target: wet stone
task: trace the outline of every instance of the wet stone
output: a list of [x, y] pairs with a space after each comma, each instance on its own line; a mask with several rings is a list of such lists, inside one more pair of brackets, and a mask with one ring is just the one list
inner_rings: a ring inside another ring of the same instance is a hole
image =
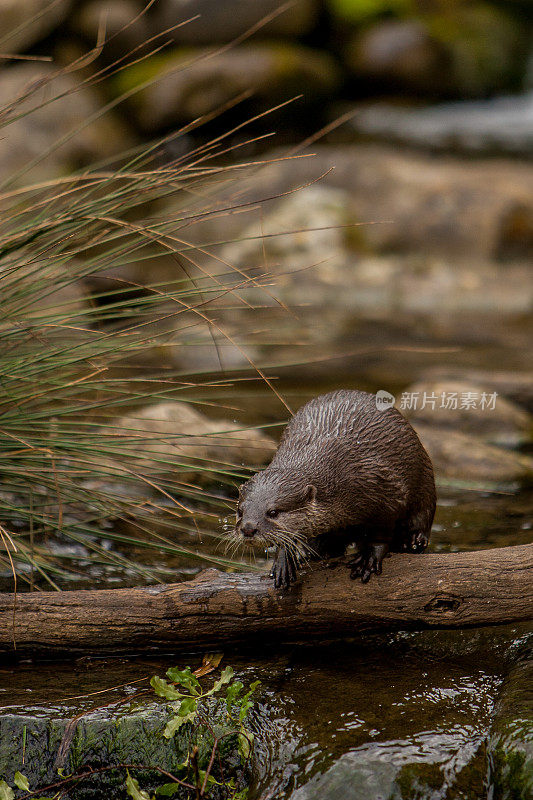
[[533, 796], [533, 659], [531, 651], [528, 656], [511, 671], [504, 682], [497, 702], [488, 745], [488, 770], [489, 796], [497, 800], [527, 800]]

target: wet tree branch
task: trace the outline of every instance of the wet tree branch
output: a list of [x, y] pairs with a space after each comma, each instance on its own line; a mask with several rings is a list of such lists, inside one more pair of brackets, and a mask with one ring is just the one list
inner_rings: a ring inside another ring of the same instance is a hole
[[91, 654], [135, 652], [188, 647], [194, 648], [253, 641], [276, 643], [345, 636], [369, 629], [437, 627], [453, 628], [509, 623], [533, 618], [533, 544], [481, 551], [447, 554], [395, 555], [384, 563], [383, 576], [373, 577], [367, 586], [349, 579], [349, 570], [341, 563], [332, 569], [322, 563], [308, 570], [290, 590], [275, 590], [265, 574], [226, 574], [209, 569], [190, 582], [143, 588], [18, 594], [13, 616], [14, 594], [0, 594], [0, 653], [14, 653], [14, 639], [18, 653]]

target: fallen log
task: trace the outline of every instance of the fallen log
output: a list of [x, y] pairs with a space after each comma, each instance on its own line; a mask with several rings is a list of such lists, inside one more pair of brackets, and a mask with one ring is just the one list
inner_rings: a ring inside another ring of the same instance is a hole
[[533, 544], [481, 551], [447, 554], [395, 555], [384, 563], [384, 572], [366, 585], [350, 580], [346, 566], [340, 563], [333, 569], [322, 563], [308, 569], [290, 590], [275, 590], [266, 574], [227, 574], [212, 570], [203, 571], [193, 581], [141, 588], [52, 592], [0, 595], [0, 653], [17, 653], [102, 654], [209, 647], [242, 642], [281, 642], [349, 636], [368, 629], [441, 627], [452, 628], [510, 623], [533, 618]]

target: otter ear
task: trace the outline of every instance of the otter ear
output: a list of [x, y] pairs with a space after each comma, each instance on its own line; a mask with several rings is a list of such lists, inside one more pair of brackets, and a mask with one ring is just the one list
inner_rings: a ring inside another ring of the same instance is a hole
[[315, 501], [317, 493], [317, 488], [313, 485], [309, 485], [306, 488], [305, 502], [311, 503]]

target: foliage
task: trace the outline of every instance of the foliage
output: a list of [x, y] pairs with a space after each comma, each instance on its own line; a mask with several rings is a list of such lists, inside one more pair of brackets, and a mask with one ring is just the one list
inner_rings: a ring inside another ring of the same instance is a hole
[[[143, 442], [153, 442], [155, 435], [116, 429], [115, 416], [152, 402], [172, 399], [212, 405], [229, 381], [221, 372], [192, 376], [166, 357], [167, 352], [205, 344], [215, 349], [233, 338], [212, 318], [211, 307], [219, 309], [227, 302], [246, 305], [240, 293], [250, 280], [243, 273], [211, 257], [210, 268], [199, 262], [206, 249], [190, 244], [191, 228], [214, 211], [210, 196], [218, 182], [227, 182], [242, 171], [239, 165], [217, 166], [219, 158], [231, 150], [223, 135], [183, 156], [163, 159], [166, 146], [186, 131], [180, 131], [130, 152], [119, 163], [94, 165], [73, 175], [42, 184], [13, 188], [14, 175], [0, 182], [0, 443], [0, 570], [14, 571], [29, 588], [59, 588], [62, 581], [74, 576], [67, 553], [54, 556], [54, 544], [67, 540], [97, 569], [113, 568], [156, 580], [159, 571], [131, 560], [118, 549], [122, 546], [149, 547], [160, 553], [210, 560], [223, 565], [238, 566], [205, 546], [200, 552], [187, 541], [203, 532], [209, 542], [228, 506], [225, 489], [242, 476], [242, 466], [160, 455], [143, 458]], [[140, 283], [114, 276], [133, 261], [149, 266], [162, 258], [174, 264], [175, 274], [164, 283]], [[0, 111], [0, 129], [7, 128], [18, 115], [17, 99]], [[200, 481], [190, 481], [191, 465], [195, 473], [220, 486], [218, 492], [205, 493]], [[43, 81], [26, 91], [25, 101], [43, 88]], [[32, 110], [53, 101], [54, 83], [50, 78], [50, 97]], [[128, 525], [127, 533], [110, 525], [110, 520]], [[217, 215], [231, 212], [231, 207], [217, 207]], [[159, 212], [163, 201], [174, 211]], [[261, 285], [261, 276], [254, 277], [254, 286]]]
[[[167, 669], [166, 678], [152, 676], [151, 684], [157, 696], [169, 701], [170, 716], [162, 734], [172, 748], [174, 737], [182, 736], [178, 750], [187, 754], [172, 775], [155, 764], [112, 764], [100, 767], [83, 767], [69, 775], [58, 769], [59, 781], [42, 788], [43, 792], [61, 793], [82, 781], [106, 772], [123, 770], [126, 774], [125, 787], [128, 795], [136, 800], [154, 800], [158, 797], [179, 796], [180, 800], [212, 799], [245, 800], [247, 792], [245, 775], [254, 740], [253, 734], [246, 726], [248, 715], [254, 703], [254, 695], [261, 682], [254, 680], [246, 690], [242, 681], [234, 680], [234, 670], [228, 665], [209, 688], [202, 688], [199, 678], [213, 670], [220, 660], [221, 654], [204, 658], [204, 665], [195, 673], [188, 667]], [[15, 800], [16, 795], [24, 800], [27, 794], [36, 800], [49, 800], [36, 790], [32, 790], [26, 777], [17, 770], [11, 785], [0, 779], [0, 800]], [[140, 786], [134, 770], [140, 775], [157, 774], [165, 778], [152, 795]], [[226, 775], [222, 771], [222, 759], [225, 763]], [[15, 795], [15, 788], [24, 793]]]
[[[215, 779], [212, 772], [216, 755], [224, 740], [236, 738], [242, 765], [247, 764], [253, 744], [253, 734], [245, 725], [247, 715], [253, 704], [253, 696], [260, 682], [253, 681], [245, 692], [243, 682], [234, 679], [234, 670], [228, 665], [210, 688], [203, 690], [195, 673], [188, 666], [184, 669], [172, 668], [167, 670], [165, 679], [155, 675], [151, 680], [151, 685], [158, 696], [170, 701], [169, 710], [173, 713], [165, 727], [163, 735], [172, 740], [179, 732], [186, 731], [188, 738], [188, 754], [181, 767], [187, 781], [195, 780], [195, 789], [201, 788], [203, 793], [207, 786], [224, 786], [231, 789], [233, 798], [243, 798], [242, 792], [237, 792], [234, 779], [227, 781]], [[209, 698], [215, 698], [224, 695], [225, 719], [221, 722], [210, 718]], [[166, 784], [156, 792], [165, 795], [173, 790], [171, 784]]]

